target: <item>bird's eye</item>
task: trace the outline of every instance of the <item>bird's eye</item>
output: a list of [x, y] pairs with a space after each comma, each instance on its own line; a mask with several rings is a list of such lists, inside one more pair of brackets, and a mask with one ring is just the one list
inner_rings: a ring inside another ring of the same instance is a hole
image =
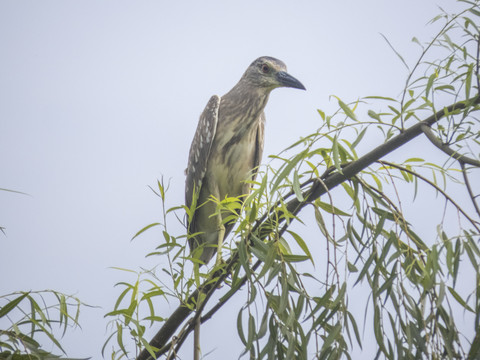
[[263, 64], [261, 68], [262, 72], [265, 74], [269, 73], [270, 69], [270, 68], [267, 64]]

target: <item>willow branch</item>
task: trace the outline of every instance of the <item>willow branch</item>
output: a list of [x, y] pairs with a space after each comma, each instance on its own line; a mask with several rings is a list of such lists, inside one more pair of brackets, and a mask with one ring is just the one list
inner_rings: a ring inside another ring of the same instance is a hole
[[304, 196], [307, 201], [302, 202], [297, 199], [294, 199], [287, 203], [287, 210], [295, 215], [308, 203], [318, 198], [350, 178], [351, 178], [374, 163], [423, 133], [422, 126], [430, 126], [437, 122], [448, 114], [456, 110], [463, 110], [468, 107], [474, 106], [480, 104], [480, 95], [474, 97], [463, 101], [457, 102], [431, 115], [424, 120], [417, 123], [366, 154], [360, 158], [348, 164], [340, 171], [332, 173], [321, 181], [315, 180], [311, 188], [305, 191]]
[[480, 217], [480, 210], [479, 206], [476, 201], [477, 196], [474, 195], [472, 190], [471, 185], [468, 178], [465, 166], [466, 165], [462, 162], [460, 162], [461, 168], [462, 168], [462, 172], [466, 187], [473, 204], [474, 207], [479, 217]]
[[[227, 293], [227, 296], [222, 297], [212, 309], [208, 311], [205, 315], [198, 318], [201, 313], [196, 314], [194, 318], [193, 317], [186, 328], [179, 337], [177, 341], [174, 353], [178, 353], [179, 350], [184, 341], [190, 333], [194, 330], [197, 319], [198, 321], [199, 319], [202, 324], [207, 321], [228, 301], [236, 292], [239, 289], [246, 283], [248, 279], [247, 275], [243, 276], [238, 285], [235, 286], [235, 291]], [[262, 263], [259, 259], [252, 268], [253, 272]], [[170, 357], [166, 360], [173, 360], [174, 358], [170, 359]], [[234, 251], [237, 252], [237, 250]]]
[[449, 146], [441, 141], [434, 133], [430, 127], [431, 126], [423, 125], [422, 130], [431, 143], [439, 149], [451, 157], [459, 161], [476, 167], [480, 167], [480, 161], [468, 157], [459, 153], [454, 150]]
[[[433, 114], [424, 120], [412, 126], [366, 154], [357, 160], [350, 163], [338, 171], [328, 173], [324, 179], [317, 179], [307, 182], [310, 186], [302, 192], [303, 202], [295, 198], [286, 203], [287, 211], [296, 216], [302, 208], [347, 180], [353, 177], [374, 163], [423, 133], [422, 126], [430, 126], [455, 110], [462, 110], [480, 103], [480, 95], [473, 98], [455, 103]], [[231, 272], [234, 266], [238, 261], [238, 252], [235, 251], [227, 261], [227, 268], [216, 269], [203, 284], [189, 296], [185, 304], [181, 304], [168, 319], [149, 343], [153, 348], [163, 349], [178, 328], [191, 314], [193, 310], [187, 304], [195, 304], [201, 292], [213, 294], [218, 289], [217, 282], [212, 283], [211, 279], [223, 277], [225, 279]], [[256, 230], [262, 233], [263, 227], [268, 228], [268, 214], [256, 222], [252, 230]], [[151, 359], [150, 353], [144, 349], [136, 359], [143, 360]], [[279, 225], [285, 221], [286, 217], [279, 213], [278, 220]], [[278, 209], [274, 207], [268, 213], [278, 213]], [[160, 356], [160, 352], [156, 352], [156, 359]], [[203, 306], [208, 302], [204, 301]]]
[[381, 161], [379, 162], [388, 166], [393, 167], [406, 172], [420, 179], [428, 184], [433, 187], [444, 196], [446, 200], [456, 207], [459, 212], [469, 221], [476, 230], [480, 233], [479, 223], [471, 218], [450, 196], [437, 185], [431, 181], [419, 174], [405, 167], [392, 163], [385, 161]]

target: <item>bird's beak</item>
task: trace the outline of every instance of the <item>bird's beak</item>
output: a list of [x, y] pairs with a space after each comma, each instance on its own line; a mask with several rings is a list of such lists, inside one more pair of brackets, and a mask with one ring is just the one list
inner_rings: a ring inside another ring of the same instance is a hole
[[297, 88], [298, 89], [306, 90], [306, 89], [302, 83], [298, 80], [286, 72], [282, 71], [280, 71], [276, 74], [276, 78], [280, 86], [285, 87]]

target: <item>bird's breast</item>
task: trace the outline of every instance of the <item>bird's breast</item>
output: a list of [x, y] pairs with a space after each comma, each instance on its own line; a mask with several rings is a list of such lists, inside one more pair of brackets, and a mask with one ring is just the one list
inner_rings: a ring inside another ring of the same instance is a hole
[[248, 127], [234, 130], [230, 127], [223, 129], [219, 122], [216, 134], [222, 134], [222, 137], [217, 136], [213, 144], [211, 154], [216, 154], [210, 160], [208, 166], [215, 179], [222, 200], [225, 196], [236, 197], [248, 193], [249, 187], [244, 181], [251, 179], [255, 165], [255, 157], [257, 150], [257, 136], [259, 121]]

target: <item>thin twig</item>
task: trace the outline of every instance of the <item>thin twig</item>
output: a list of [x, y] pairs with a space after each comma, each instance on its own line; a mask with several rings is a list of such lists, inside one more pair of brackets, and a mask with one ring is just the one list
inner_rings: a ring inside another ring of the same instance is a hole
[[465, 183], [466, 186], [474, 207], [479, 217], [480, 217], [480, 208], [476, 201], [477, 196], [474, 195], [468, 178], [466, 169], [464, 163], [460, 161], [460, 164], [462, 169], [462, 173]]
[[480, 234], [480, 226], [479, 228], [480, 223], [472, 219], [453, 199], [444, 191], [437, 185], [428, 179], [417, 173], [405, 167], [392, 163], [385, 161], [380, 161], [381, 163], [398, 169], [406, 172], [422, 180], [428, 184], [433, 187], [445, 197], [448, 201], [454, 205], [457, 209], [473, 226]]
[[446, 154], [462, 163], [465, 163], [476, 167], [480, 167], [480, 161], [468, 157], [457, 152], [444, 143], [435, 135], [430, 126], [424, 125], [426, 126], [422, 126], [422, 130], [431, 143]]

